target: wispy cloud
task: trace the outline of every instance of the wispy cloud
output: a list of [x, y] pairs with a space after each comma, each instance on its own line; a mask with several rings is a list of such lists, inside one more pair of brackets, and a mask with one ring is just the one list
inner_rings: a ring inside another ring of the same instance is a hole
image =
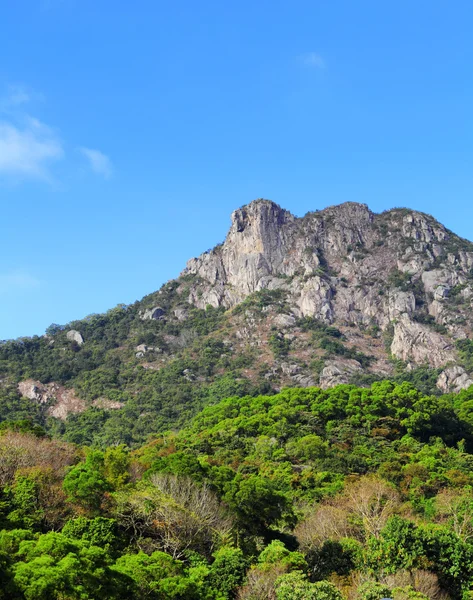
[[65, 155], [61, 142], [53, 130], [36, 119], [25, 116], [22, 124], [17, 124], [10, 121], [0, 121], [0, 174], [40, 179], [51, 182], [51, 175], [49, 169], [51, 162], [61, 159]]
[[95, 149], [92, 149], [84, 147], [80, 147], [79, 150], [87, 159], [92, 170], [97, 174], [102, 176], [106, 179], [108, 179], [112, 176], [113, 172], [113, 166], [111, 161], [109, 157], [100, 151]]
[[[12, 179], [17, 182], [26, 179], [35, 179], [55, 184], [57, 182], [53, 176], [53, 164], [65, 158], [65, 148], [58, 131], [38, 119], [31, 116], [33, 106], [44, 99], [41, 95], [25, 86], [20, 84], [8, 84], [0, 95], [0, 181]], [[84, 146], [77, 149], [86, 158], [90, 168], [94, 173], [108, 180], [113, 174], [114, 170], [113, 165], [109, 157], [101, 151]]]
[[299, 57], [299, 61], [304, 65], [308, 67], [322, 70], [326, 68], [326, 63], [322, 56], [315, 52], [309, 52], [304, 54]]
[[39, 95], [30, 91], [24, 86], [16, 84], [9, 84], [6, 89], [4, 95], [0, 97], [0, 175], [21, 178], [31, 178], [52, 181], [50, 166], [52, 162], [63, 158], [64, 152], [61, 140], [54, 130], [37, 119], [30, 116], [26, 111], [26, 105], [31, 102], [32, 98], [39, 99]]
[[25, 271], [15, 271], [8, 273], [0, 274], [0, 294], [22, 290], [30, 290], [40, 285], [40, 280]]

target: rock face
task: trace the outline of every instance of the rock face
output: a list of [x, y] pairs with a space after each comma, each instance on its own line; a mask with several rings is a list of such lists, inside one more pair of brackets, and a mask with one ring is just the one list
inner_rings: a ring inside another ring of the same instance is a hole
[[[162, 379], [189, 388], [211, 385], [230, 373], [257, 388], [281, 389], [286, 386], [320, 386], [326, 388], [339, 384], [366, 385], [385, 378], [409, 379], [430, 391], [435, 384], [442, 392], [455, 392], [473, 385], [473, 344], [467, 341], [473, 338], [473, 244], [453, 234], [429, 215], [406, 209], [395, 209], [376, 215], [364, 204], [346, 203], [296, 217], [270, 200], [258, 200], [233, 212], [225, 242], [189, 261], [181, 276], [124, 310], [106, 338], [106, 370], [100, 357], [90, 361], [88, 344], [80, 332], [93, 329], [93, 320], [82, 326], [80, 321], [73, 321], [75, 329], [53, 331], [43, 342], [50, 351], [51, 361], [69, 361], [73, 372], [78, 364], [97, 372], [98, 381], [119, 364], [121, 375], [114, 384], [128, 398], [144, 392], [159, 397], [159, 378], [142, 377], [146, 370], [170, 369]], [[47, 413], [64, 419], [67, 413], [84, 411], [86, 404], [71, 388], [27, 379], [19, 384], [19, 393], [42, 405]], [[102, 397], [90, 403], [109, 409], [121, 406]], [[90, 336], [91, 351], [102, 344], [98, 332]], [[95, 374], [83, 379], [95, 381]], [[62, 373], [56, 367], [50, 373]]]
[[362, 368], [359, 362], [355, 360], [336, 360], [327, 362], [320, 376], [319, 384], [322, 389], [326, 389], [341, 384], [348, 383], [354, 374], [362, 372]]
[[150, 319], [153, 320], [164, 320], [165, 318], [165, 312], [161, 307], [157, 306], [146, 310], [144, 311], [140, 314], [141, 318], [141, 319], [146, 320]]
[[[189, 261], [181, 279], [187, 280], [187, 302], [201, 308], [208, 306], [233, 308], [250, 295], [262, 290], [283, 292], [292, 318], [313, 317], [325, 323], [366, 329], [374, 327], [392, 337], [389, 347], [393, 356], [411, 365], [428, 365], [436, 369], [459, 362], [455, 340], [472, 336], [471, 308], [473, 295], [473, 244], [453, 234], [429, 215], [406, 209], [396, 209], [375, 215], [363, 204], [347, 203], [310, 213], [299, 219], [269, 200], [258, 200], [233, 212], [229, 232], [223, 244]], [[347, 370], [356, 369], [355, 365], [335, 364], [326, 366], [321, 376], [321, 384], [328, 385], [346, 379]], [[469, 374], [446, 375], [438, 385], [457, 388], [470, 384]], [[280, 330], [290, 327], [287, 317], [281, 315]]]
[[84, 342], [84, 340], [80, 332], [76, 330], [69, 330], [66, 335], [67, 339], [70, 341], [76, 342], [78, 345], [82, 345]]
[[473, 385], [473, 379], [467, 374], [463, 368], [457, 365], [449, 367], [441, 373], [437, 382], [437, 387], [445, 393], [452, 392], [458, 392]]
[[[33, 401], [42, 404], [50, 404], [45, 411], [48, 415], [64, 421], [69, 414], [82, 413], [87, 407], [86, 402], [77, 396], [74, 389], [65, 387], [54, 382], [46, 384], [30, 379], [19, 382], [18, 391], [20, 395]], [[116, 409], [121, 408], [122, 404], [118, 402], [99, 398], [93, 402], [93, 405], [106, 409]]]
[[44, 404], [50, 404], [46, 412], [50, 415], [64, 421], [69, 414], [83, 412], [86, 407], [85, 401], [77, 397], [73, 389], [69, 389], [56, 383], [42, 384], [40, 382], [29, 379], [18, 383], [18, 391], [22, 396], [39, 403]]
[[411, 361], [416, 364], [429, 364], [434, 367], [438, 368], [455, 359], [456, 355], [452, 341], [430, 329], [426, 326], [413, 322], [405, 312], [404, 312], [394, 326], [394, 337], [391, 346], [391, 351], [394, 356], [405, 361]]

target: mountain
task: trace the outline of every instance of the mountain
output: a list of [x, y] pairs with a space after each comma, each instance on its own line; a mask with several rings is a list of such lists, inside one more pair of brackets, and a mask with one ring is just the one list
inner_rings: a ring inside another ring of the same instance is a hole
[[197, 258], [192, 258], [180, 276], [131, 306], [120, 305], [103, 315], [93, 315], [65, 326], [51, 325], [44, 336], [4, 342], [0, 345], [0, 418], [6, 419], [30, 417], [71, 442], [100, 444], [139, 443], [150, 433], [183, 426], [202, 407], [227, 397], [274, 393], [285, 387], [319, 386], [325, 389], [341, 383], [368, 385], [377, 380], [411, 381], [426, 394], [457, 392], [473, 384], [473, 354], [471, 304], [473, 293], [473, 244], [455, 235], [429, 215], [403, 208], [375, 214], [364, 204], [346, 203], [297, 217], [271, 201], [259, 199], [233, 212], [226, 241]]

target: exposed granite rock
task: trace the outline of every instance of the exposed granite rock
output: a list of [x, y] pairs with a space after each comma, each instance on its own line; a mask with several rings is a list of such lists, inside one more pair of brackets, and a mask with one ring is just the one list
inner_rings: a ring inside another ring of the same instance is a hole
[[38, 382], [31, 380], [26, 380], [18, 383], [18, 390], [21, 396], [40, 403], [47, 403], [50, 397], [47, 393], [47, 388]]
[[48, 415], [63, 420], [67, 418], [68, 414], [83, 412], [86, 408], [86, 402], [82, 399], [77, 397], [74, 390], [63, 386], [54, 382], [46, 384], [42, 384], [38, 381], [29, 379], [18, 383], [18, 391], [22, 396], [41, 404], [50, 404], [46, 411]]
[[282, 329], [294, 327], [296, 323], [296, 319], [294, 315], [280, 314], [278, 314], [274, 319], [274, 325], [277, 327]]
[[140, 314], [141, 319], [144, 320], [150, 319], [151, 320], [164, 320], [165, 318], [165, 312], [161, 307], [157, 306], [152, 308], [144, 310]]
[[[54, 382], [46, 384], [30, 379], [19, 382], [17, 391], [24, 397], [41, 404], [50, 404], [45, 411], [48, 415], [64, 421], [70, 414], [80, 413], [86, 410], [87, 405], [84, 399], [78, 397], [74, 389], [66, 387]], [[123, 406], [120, 402], [111, 401], [105, 398], [100, 398], [91, 403], [95, 406], [107, 409], [117, 409]]]
[[414, 313], [416, 304], [414, 293], [402, 291], [395, 289], [389, 293], [388, 300], [387, 315], [390, 322], [398, 318], [404, 314], [411, 315]]
[[188, 317], [188, 312], [185, 308], [179, 307], [173, 311], [173, 312], [178, 321], [185, 321]]
[[[450, 288], [459, 283], [462, 278], [455, 270], [436, 269], [431, 271], [426, 271], [422, 273], [422, 281], [426, 292], [436, 294], [440, 296], [435, 299], [446, 297]], [[447, 293], [440, 291], [441, 290], [447, 290]]]
[[473, 385], [473, 380], [466, 372], [463, 367], [456, 365], [447, 368], [441, 373], [437, 382], [437, 387], [442, 391], [446, 393], [453, 392], [458, 392]]
[[427, 326], [411, 321], [407, 314], [403, 314], [394, 326], [394, 337], [391, 346], [391, 351], [393, 355], [405, 361], [412, 361], [417, 364], [429, 364], [437, 368], [442, 366], [451, 361], [455, 360], [457, 356], [453, 346], [453, 342], [449, 339], [432, 330]]
[[336, 359], [338, 360], [327, 361], [320, 375], [319, 384], [322, 389], [326, 389], [339, 384], [348, 383], [355, 373], [361, 373], [363, 370], [359, 362], [352, 359]]
[[79, 331], [75, 330], [69, 330], [66, 335], [67, 339], [70, 341], [76, 342], [79, 345], [83, 345], [84, 341], [83, 337]]
[[152, 352], [157, 353], [161, 353], [162, 351], [160, 348], [156, 347], [152, 347], [145, 344], [141, 344], [135, 347], [135, 355], [137, 358], [141, 358], [147, 353]]
[[[473, 265], [473, 244], [454, 235], [429, 215], [406, 209], [394, 209], [379, 215], [372, 213], [366, 205], [348, 202], [297, 218], [271, 201], [257, 200], [233, 213], [231, 226], [224, 243], [200, 256], [189, 261], [183, 275], [196, 277], [188, 288], [188, 302], [202, 308], [209, 304], [213, 306], [234, 307], [252, 293], [263, 289], [284, 291], [288, 310], [296, 317], [310, 316], [328, 324], [348, 325], [364, 329], [375, 326], [383, 330], [394, 329], [394, 337], [390, 349], [393, 356], [414, 365], [426, 364], [438, 368], [458, 360], [454, 340], [472, 336], [473, 327], [470, 305], [473, 289], [468, 283]], [[251, 323], [246, 323], [237, 336], [241, 339], [251, 339]], [[456, 285], [464, 287], [456, 295], [460, 300], [452, 307], [451, 292]], [[329, 364], [326, 379], [337, 379], [335, 372], [341, 365], [335, 364], [333, 376]], [[447, 331], [433, 327], [427, 319], [428, 315]], [[291, 330], [291, 325], [283, 325], [284, 315], [277, 328]]]

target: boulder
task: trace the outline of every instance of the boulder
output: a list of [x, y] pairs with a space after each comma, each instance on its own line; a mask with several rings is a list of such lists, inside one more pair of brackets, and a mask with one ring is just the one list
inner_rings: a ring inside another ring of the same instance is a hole
[[76, 342], [79, 346], [83, 344], [85, 342], [84, 341], [83, 337], [79, 331], [75, 330], [69, 330], [66, 335], [67, 339], [70, 341]]
[[455, 365], [447, 368], [441, 373], [437, 381], [437, 387], [445, 393], [456, 392], [456, 393], [473, 385], [473, 380], [466, 372], [462, 366]]
[[152, 308], [144, 310], [139, 314], [142, 320], [165, 320], [165, 312], [163, 308], [157, 306]]

